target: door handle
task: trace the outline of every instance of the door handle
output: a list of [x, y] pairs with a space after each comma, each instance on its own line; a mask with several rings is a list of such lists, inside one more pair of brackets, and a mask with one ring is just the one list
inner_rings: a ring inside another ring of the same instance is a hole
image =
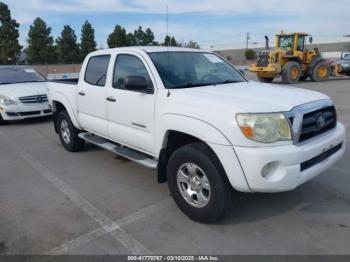
[[111, 97], [106, 98], [107, 101], [112, 102], [116, 102], [116, 99], [114, 97], [110, 96]]
[[83, 96], [87, 95], [82, 91], [81, 90], [78, 94], [82, 96]]

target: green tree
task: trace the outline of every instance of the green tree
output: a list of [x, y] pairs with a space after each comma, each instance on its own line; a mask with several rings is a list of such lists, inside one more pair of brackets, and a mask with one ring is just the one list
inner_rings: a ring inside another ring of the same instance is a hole
[[200, 47], [197, 42], [195, 42], [191, 40], [187, 43], [186, 47], [187, 46], [189, 48], [200, 49]]
[[127, 38], [128, 39], [125, 28], [121, 27], [120, 25], [116, 25], [114, 30], [109, 36], [107, 40], [107, 45], [108, 43], [109, 48], [121, 47], [129, 45], [128, 44]]
[[79, 52], [79, 46], [77, 43], [77, 38], [74, 31], [69, 25], [65, 25], [61, 33], [61, 36], [56, 40], [57, 44], [58, 54], [59, 58], [59, 62], [66, 63], [76, 63], [81, 61], [81, 58]]
[[12, 64], [17, 62], [17, 58], [21, 51], [22, 47], [18, 42], [19, 34], [18, 29], [19, 25], [15, 20], [11, 18], [11, 13], [8, 7], [5, 3], [0, 2], [0, 64], [8, 64], [6, 63]]
[[84, 60], [87, 55], [92, 52], [96, 50], [97, 44], [95, 40], [95, 32], [91, 24], [87, 21], [86, 20], [82, 27], [81, 32], [81, 40], [80, 49], [81, 59]]
[[126, 37], [126, 46], [135, 46], [136, 44], [135, 38], [133, 34], [132, 33], [128, 33]]
[[145, 43], [146, 33], [143, 31], [142, 26], [139, 26], [137, 30], [134, 31], [134, 37], [136, 45], [141, 46], [145, 45]]
[[147, 28], [144, 35], [144, 40], [142, 44], [145, 45], [155, 45], [154, 38], [155, 40], [155, 38], [154, 34], [150, 28]]
[[34, 21], [29, 30], [27, 42], [28, 42], [28, 46], [26, 50], [27, 58], [28, 62], [36, 64], [49, 63], [55, 63], [57, 58], [56, 54], [56, 50], [55, 50], [53, 37], [51, 35], [51, 28], [47, 26], [45, 22], [41, 18], [37, 17]]
[[171, 37], [171, 41], [170, 42], [171, 46], [175, 47], [179, 46], [179, 44], [174, 37]]
[[166, 46], [176, 47], [179, 46], [179, 45], [174, 37], [171, 37], [167, 35], [164, 40], [164, 43], [161, 45]]
[[247, 60], [255, 60], [257, 58], [257, 54], [254, 50], [250, 49], [247, 49], [245, 52], [245, 56]]

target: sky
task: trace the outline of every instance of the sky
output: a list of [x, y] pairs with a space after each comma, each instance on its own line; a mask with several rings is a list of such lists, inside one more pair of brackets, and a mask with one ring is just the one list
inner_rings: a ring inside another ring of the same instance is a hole
[[108, 36], [113, 30], [116, 24], [122, 25], [128, 32], [132, 32], [140, 25], [144, 28], [151, 28], [155, 35], [157, 41], [162, 42], [167, 32], [166, 19], [166, 9], [168, 5], [169, 15], [169, 34], [184, 43], [190, 40], [196, 41], [204, 48], [223, 49], [244, 47], [247, 31], [251, 36], [251, 47], [264, 45], [264, 36], [267, 35], [273, 38], [275, 34], [283, 30], [287, 32], [302, 31], [312, 34], [315, 42], [345, 41], [344, 35], [350, 35], [350, 0], [218, 0], [65, 0], [0, 0], [8, 4], [13, 16], [20, 24], [20, 43], [25, 46], [29, 28], [35, 18], [40, 16], [52, 29], [52, 35], [57, 38], [65, 24], [69, 24], [75, 31], [79, 40], [82, 25], [86, 19], [94, 26], [98, 46], [107, 47], [106, 40]]

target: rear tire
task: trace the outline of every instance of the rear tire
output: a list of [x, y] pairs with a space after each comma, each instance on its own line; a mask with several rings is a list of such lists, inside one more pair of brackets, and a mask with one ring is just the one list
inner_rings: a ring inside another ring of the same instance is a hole
[[5, 125], [9, 123], [3, 119], [1, 113], [0, 115], [0, 126], [3, 125]]
[[58, 133], [62, 144], [65, 149], [70, 152], [76, 152], [80, 150], [84, 147], [85, 141], [78, 137], [78, 135], [81, 131], [76, 128], [75, 127], [71, 121], [70, 117], [66, 111], [62, 111], [58, 113], [57, 119], [57, 123]]
[[294, 61], [290, 61], [285, 64], [282, 69], [282, 79], [283, 83], [288, 84], [294, 84], [298, 82], [299, 82], [301, 74], [301, 67], [299, 63]]
[[329, 78], [331, 74], [331, 67], [327, 62], [323, 61], [322, 61], [318, 63], [317, 63], [313, 70], [311, 77], [310, 77], [313, 82], [320, 82], [327, 81]]
[[167, 174], [168, 184], [173, 197], [178, 206], [187, 216], [193, 220], [204, 223], [212, 223], [223, 217], [230, 209], [233, 190], [228, 180], [224, 170], [216, 156], [210, 148], [205, 143], [193, 143], [179, 148], [170, 157], [167, 168]]
[[269, 83], [273, 82], [274, 78], [275, 77], [258, 77], [259, 81], [265, 83]]

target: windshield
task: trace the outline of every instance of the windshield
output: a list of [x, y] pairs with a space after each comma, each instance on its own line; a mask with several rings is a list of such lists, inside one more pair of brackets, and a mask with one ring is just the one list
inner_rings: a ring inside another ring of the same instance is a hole
[[282, 48], [293, 48], [294, 39], [294, 35], [289, 35], [291, 36], [280, 36], [279, 39], [279, 47]]
[[24, 68], [0, 68], [0, 85], [3, 84], [13, 84], [17, 83], [36, 82], [41, 82], [46, 81], [45, 78], [36, 71], [34, 69]]
[[350, 53], [347, 53], [343, 55], [343, 60], [350, 60]]
[[246, 81], [242, 75], [232, 66], [217, 56], [211, 53], [191, 52], [158, 52], [149, 54], [162, 80], [165, 87], [169, 89], [180, 88], [187, 88], [220, 84], [240, 82]]

